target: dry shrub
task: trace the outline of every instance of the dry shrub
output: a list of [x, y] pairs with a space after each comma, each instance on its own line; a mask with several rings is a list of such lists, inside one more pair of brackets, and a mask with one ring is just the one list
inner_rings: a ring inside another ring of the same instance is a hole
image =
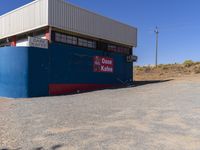
[[191, 60], [187, 60], [183, 63], [184, 67], [188, 67], [188, 68], [196, 64]]
[[197, 74], [199, 74], [200, 72], [200, 66], [196, 66], [194, 69], [194, 73]]

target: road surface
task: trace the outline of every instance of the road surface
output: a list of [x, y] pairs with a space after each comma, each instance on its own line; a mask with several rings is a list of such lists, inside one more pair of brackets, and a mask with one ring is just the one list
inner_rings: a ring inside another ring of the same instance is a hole
[[81, 94], [65, 96], [38, 98], [12, 100], [0, 99], [0, 149], [35, 150], [44, 150], [42, 149], [53, 150], [200, 150], [200, 76], [194, 76], [181, 79], [164, 82], [157, 82], [149, 84], [145, 83], [139, 86], [121, 89], [105, 90]]

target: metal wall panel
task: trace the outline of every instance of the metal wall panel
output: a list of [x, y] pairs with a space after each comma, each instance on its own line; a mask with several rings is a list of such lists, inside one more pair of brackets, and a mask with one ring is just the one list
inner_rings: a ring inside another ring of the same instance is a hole
[[12, 36], [18, 34], [26, 32], [46, 26], [50, 26], [65, 30], [74, 32], [82, 34], [101, 39], [103, 39], [123, 44], [135, 47], [137, 46], [137, 29], [135, 28], [102, 16], [86, 10], [67, 3], [63, 0], [36, 0], [26, 5], [8, 13], [0, 17], [0, 39]]
[[0, 16], [0, 39], [7, 37], [25, 32], [42, 27], [48, 25], [48, 0], [39, 0], [30, 3], [24, 6], [10, 12], [4, 15]]
[[61, 29], [79, 33], [94, 37], [101, 38], [99, 39], [104, 39], [115, 42], [132, 46], [136, 47], [137, 45], [137, 29], [133, 27], [120, 23], [111, 19], [109, 19], [100, 15], [93, 13], [81, 8], [77, 7], [65, 2], [62, 0], [49, 0], [49, 25]]

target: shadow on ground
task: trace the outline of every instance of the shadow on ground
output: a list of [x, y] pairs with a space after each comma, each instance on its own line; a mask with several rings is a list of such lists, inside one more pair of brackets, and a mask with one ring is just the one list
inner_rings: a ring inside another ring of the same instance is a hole
[[[62, 144], [60, 144], [52, 146], [49, 150], [57, 150], [65, 145]], [[0, 149], [1, 150], [22, 150], [22, 148], [8, 149], [10, 148], [2, 148], [4, 149]], [[44, 150], [47, 148], [41, 147], [37, 147], [35, 148], [31, 149], [33, 150]]]
[[166, 80], [154, 80], [140, 81], [134, 81], [134, 82], [132, 86], [133, 87], [138, 86], [142, 86], [150, 84], [154, 84], [167, 82], [171, 81], [174, 79], [170, 79]]

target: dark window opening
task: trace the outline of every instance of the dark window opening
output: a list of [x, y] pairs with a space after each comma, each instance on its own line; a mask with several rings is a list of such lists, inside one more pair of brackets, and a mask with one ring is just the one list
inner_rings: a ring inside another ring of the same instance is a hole
[[101, 41], [97, 41], [85, 38], [77, 37], [79, 36], [70, 35], [62, 33], [57, 32], [53, 32], [52, 35], [52, 40], [56, 42], [65, 44], [76, 45], [82, 47], [84, 47], [94, 49], [102, 50], [110, 52], [120, 53], [125, 55], [129, 55], [133, 52], [131, 52], [131, 48], [126, 47], [118, 45], [112, 44], [108, 43], [110, 42]]

